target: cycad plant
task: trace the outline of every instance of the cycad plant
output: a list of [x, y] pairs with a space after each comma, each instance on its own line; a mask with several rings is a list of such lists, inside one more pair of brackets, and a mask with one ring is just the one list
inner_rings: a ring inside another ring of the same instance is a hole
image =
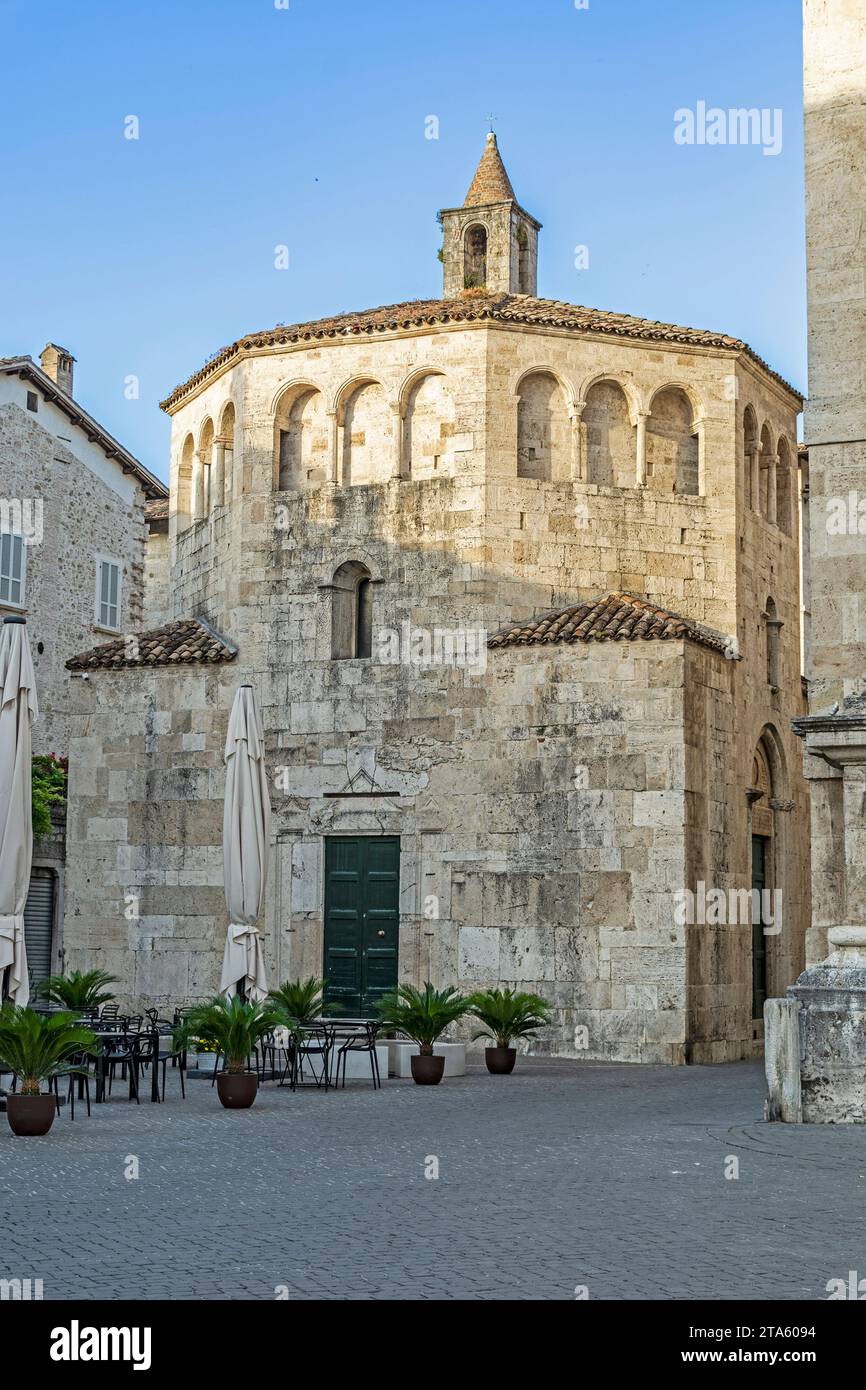
[[497, 1047], [510, 1048], [513, 1039], [531, 1037], [552, 1022], [551, 1006], [540, 996], [528, 993], [518, 993], [511, 989], [493, 989], [474, 993], [467, 999], [468, 1012], [485, 1026], [473, 1035], [473, 1040], [492, 1037]]
[[79, 1052], [94, 1052], [98, 1050], [98, 1042], [92, 1031], [81, 1024], [73, 1013], [63, 1012], [40, 1014], [29, 1008], [7, 1003], [0, 1010], [0, 1062], [19, 1079], [21, 1096], [39, 1096], [40, 1083], [79, 1070], [70, 1063], [72, 1055]]
[[286, 1016], [301, 1025], [308, 1025], [318, 1018], [333, 1011], [333, 1006], [324, 1000], [325, 980], [312, 976], [305, 980], [285, 981], [278, 989], [271, 992], [269, 998], [272, 1003], [285, 1012]]
[[270, 1002], [263, 1003], [243, 1000], [238, 994], [229, 999], [218, 995], [208, 1002], [191, 1010], [186, 1018], [185, 1027], [188, 1036], [196, 1036], [214, 1045], [225, 1058], [227, 1071], [234, 1074], [242, 1073], [246, 1070], [247, 1060], [262, 1037], [280, 1025], [292, 1025], [282, 1009]]
[[383, 1026], [400, 1032], [416, 1043], [422, 1056], [432, 1056], [434, 1045], [448, 1027], [465, 1014], [468, 1001], [452, 987], [438, 992], [428, 980], [422, 992], [406, 983], [378, 1001]]
[[37, 995], [70, 1010], [94, 1008], [113, 1000], [114, 994], [105, 987], [117, 982], [117, 978], [98, 969], [87, 972], [72, 971], [69, 975], [54, 975], [40, 982], [36, 991]]

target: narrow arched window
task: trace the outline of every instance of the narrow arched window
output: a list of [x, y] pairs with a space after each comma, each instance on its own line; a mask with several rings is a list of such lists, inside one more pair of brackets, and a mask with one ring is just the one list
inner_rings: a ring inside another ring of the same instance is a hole
[[370, 658], [372, 654], [372, 598], [373, 592], [371, 579], [367, 577], [360, 580], [357, 587], [356, 608], [356, 625], [355, 658]]
[[373, 588], [370, 573], [364, 565], [355, 561], [349, 561], [340, 566], [334, 575], [332, 583], [332, 660], [368, 659], [372, 654], [372, 600]]
[[486, 227], [479, 224], [471, 227], [466, 231], [464, 241], [464, 289], [486, 287], [487, 277], [487, 261], [488, 239]]

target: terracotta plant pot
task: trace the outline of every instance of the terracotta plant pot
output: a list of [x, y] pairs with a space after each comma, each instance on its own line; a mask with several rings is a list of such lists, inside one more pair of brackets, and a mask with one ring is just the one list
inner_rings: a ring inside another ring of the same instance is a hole
[[410, 1060], [413, 1079], [418, 1085], [437, 1085], [441, 1080], [444, 1072], [445, 1062], [444, 1056], [413, 1054]]
[[47, 1134], [51, 1127], [56, 1113], [56, 1100], [53, 1093], [34, 1096], [25, 1096], [18, 1094], [9, 1094], [6, 1098], [6, 1111], [9, 1124], [14, 1134], [21, 1136], [39, 1136]]
[[493, 1074], [502, 1075], [510, 1074], [514, 1069], [517, 1053], [516, 1048], [493, 1046], [485, 1049], [485, 1059], [488, 1071]]
[[256, 1074], [247, 1072], [240, 1073], [222, 1072], [217, 1075], [216, 1083], [220, 1102], [226, 1108], [250, 1108], [255, 1100], [258, 1087], [258, 1078]]

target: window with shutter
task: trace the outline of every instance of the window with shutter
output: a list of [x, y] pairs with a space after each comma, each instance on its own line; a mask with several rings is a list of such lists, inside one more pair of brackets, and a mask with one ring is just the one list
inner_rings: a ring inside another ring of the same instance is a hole
[[23, 606], [24, 601], [25, 550], [22, 536], [5, 531], [0, 537], [0, 602], [14, 606]]
[[106, 556], [97, 557], [95, 622], [100, 627], [116, 631], [120, 629], [120, 565], [118, 561]]

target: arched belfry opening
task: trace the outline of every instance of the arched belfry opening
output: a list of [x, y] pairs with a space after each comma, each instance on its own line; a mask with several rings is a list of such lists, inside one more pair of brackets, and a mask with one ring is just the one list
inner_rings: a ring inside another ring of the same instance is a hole
[[487, 255], [488, 235], [485, 227], [479, 223], [469, 227], [464, 234], [464, 289], [485, 288], [487, 283]]
[[487, 137], [484, 151], [463, 205], [441, 211], [439, 217], [443, 232], [444, 295], [448, 298], [480, 293], [537, 295], [538, 235], [542, 225], [519, 204], [499, 150], [496, 136], [491, 130]]

